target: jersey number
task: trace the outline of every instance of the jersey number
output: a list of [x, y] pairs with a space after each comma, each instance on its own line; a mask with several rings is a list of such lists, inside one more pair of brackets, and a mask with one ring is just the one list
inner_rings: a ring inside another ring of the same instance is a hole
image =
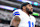
[[[31, 22], [29, 20], [28, 25], [29, 23], [29, 27], [31, 27]], [[32, 27], [34, 27], [34, 23], [32, 21]]]

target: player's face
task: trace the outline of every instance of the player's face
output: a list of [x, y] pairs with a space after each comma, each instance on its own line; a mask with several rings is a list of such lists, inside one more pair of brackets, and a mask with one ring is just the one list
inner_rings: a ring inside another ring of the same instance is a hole
[[28, 13], [31, 14], [32, 14], [33, 10], [33, 8], [31, 4], [27, 4], [29, 5], [26, 5], [26, 11], [30, 12]]
[[31, 4], [29, 4], [25, 7], [29, 9], [29, 11], [33, 12], [33, 8]]

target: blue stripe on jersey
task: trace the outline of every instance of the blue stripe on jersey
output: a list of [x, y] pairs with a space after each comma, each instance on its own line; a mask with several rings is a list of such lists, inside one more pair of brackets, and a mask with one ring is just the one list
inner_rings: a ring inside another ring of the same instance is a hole
[[18, 15], [20, 15], [18, 11], [14, 13], [13, 12], [13, 16]]
[[34, 23], [32, 21], [32, 27], [34, 27]]
[[14, 13], [20, 13], [18, 11]]
[[29, 23], [29, 27], [31, 27], [31, 22], [29, 20], [28, 25]]

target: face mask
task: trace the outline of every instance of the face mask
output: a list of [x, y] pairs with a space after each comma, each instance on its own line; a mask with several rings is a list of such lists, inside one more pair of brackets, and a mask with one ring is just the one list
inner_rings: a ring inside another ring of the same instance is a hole
[[34, 13], [32, 12], [28, 9], [26, 7], [26, 11], [30, 14]]

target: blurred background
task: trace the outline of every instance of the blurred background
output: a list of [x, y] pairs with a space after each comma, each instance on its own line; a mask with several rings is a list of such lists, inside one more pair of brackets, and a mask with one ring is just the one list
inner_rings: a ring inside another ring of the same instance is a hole
[[[14, 15], [12, 15], [14, 10], [19, 9], [20, 9], [21, 4], [27, 2], [28, 2], [33, 6], [33, 10], [35, 14], [36, 13], [40, 14], [40, 0], [0, 0], [0, 27], [10, 27], [10, 22], [13, 16]], [[34, 16], [36, 19], [36, 24], [37, 26], [35, 27], [40, 27], [40, 16], [35, 16], [34, 14]]]

